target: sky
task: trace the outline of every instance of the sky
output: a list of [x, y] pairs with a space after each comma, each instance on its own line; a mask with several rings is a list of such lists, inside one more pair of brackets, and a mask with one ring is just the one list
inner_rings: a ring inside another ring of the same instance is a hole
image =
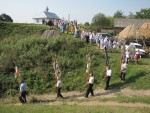
[[78, 23], [82, 23], [89, 22], [91, 23], [92, 19], [96, 14], [101, 13], [105, 14], [107, 16], [113, 16], [116, 11], [119, 10], [123, 11], [124, 15], [128, 15], [129, 13], [130, 12], [135, 13], [143, 8], [150, 8], [150, 0], [0, 0], [0, 14], [2, 14], [4, 13], [8, 15], [17, 23], [34, 23], [34, 21], [32, 18], [37, 15], [43, 11], [45, 11], [46, 7], [50, 8], [49, 9], [49, 12], [52, 12], [56, 14], [61, 18], [63, 18], [68, 19], [70, 14], [70, 20], [78, 20]]

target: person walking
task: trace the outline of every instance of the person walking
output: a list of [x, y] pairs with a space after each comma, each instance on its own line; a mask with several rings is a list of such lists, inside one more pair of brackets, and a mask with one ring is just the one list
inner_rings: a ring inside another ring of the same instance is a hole
[[86, 29], [85, 33], [86, 43], [89, 44], [89, 33]]
[[106, 85], [105, 90], [108, 90], [109, 86], [110, 88], [109, 83], [111, 78], [112, 72], [111, 68], [110, 67], [110, 66], [107, 67], [106, 76]]
[[138, 61], [140, 57], [140, 51], [138, 51], [140, 50], [136, 51], [135, 56], [135, 63], [138, 64]]
[[22, 80], [20, 84], [20, 90], [18, 95], [19, 97], [20, 102], [22, 103], [26, 103], [27, 102], [26, 99], [26, 94], [27, 96], [26, 89], [26, 84], [24, 80]]
[[56, 83], [57, 91], [57, 98], [62, 97], [60, 98], [64, 98], [61, 93], [62, 84], [62, 80], [61, 82], [60, 77], [57, 77], [57, 85]]
[[93, 88], [94, 78], [93, 73], [88, 74], [90, 75], [89, 81], [86, 83], [88, 83], [88, 87], [85, 95], [85, 99], [86, 97], [87, 99], [90, 92], [93, 97], [94, 95]]
[[127, 65], [123, 59], [122, 61], [121, 68], [120, 79], [124, 81], [125, 81], [126, 71]]
[[128, 64], [128, 62], [130, 58], [130, 53], [128, 49], [125, 54], [126, 63]]

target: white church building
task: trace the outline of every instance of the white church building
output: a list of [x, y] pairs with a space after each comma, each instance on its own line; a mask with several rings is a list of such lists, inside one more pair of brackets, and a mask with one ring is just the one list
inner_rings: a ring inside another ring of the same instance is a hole
[[60, 19], [55, 13], [49, 12], [49, 8], [48, 7], [45, 9], [46, 10], [40, 13], [34, 17], [33, 18], [35, 22], [35, 23], [44, 24], [50, 20], [53, 20], [51, 21], [56, 20], [60, 20]]

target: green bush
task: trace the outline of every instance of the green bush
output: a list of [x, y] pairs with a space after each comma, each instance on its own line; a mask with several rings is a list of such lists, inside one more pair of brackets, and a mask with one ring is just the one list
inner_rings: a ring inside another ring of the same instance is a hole
[[[77, 90], [81, 91], [85, 90], [87, 81], [86, 78], [86, 60], [85, 56], [88, 51], [91, 55], [91, 70], [93, 71], [95, 78], [95, 83], [94, 87], [100, 87], [98, 86], [104, 87], [104, 83], [105, 81], [104, 77], [106, 72], [105, 71], [105, 54], [94, 46], [93, 44], [88, 45], [84, 42], [79, 39], [69, 35], [63, 34], [59, 35], [56, 37], [44, 38], [40, 36], [45, 29], [49, 29], [49, 27], [40, 25], [20, 24], [4, 23], [0, 23], [0, 39], [1, 37], [0, 46], [0, 90], [4, 93], [8, 94], [13, 95], [19, 90], [19, 80], [24, 78], [27, 84], [27, 89], [29, 93], [38, 94], [46, 93], [55, 91], [54, 88], [56, 82], [54, 78], [54, 71], [52, 65], [53, 61], [57, 60], [60, 68], [62, 77], [63, 85], [63, 90], [68, 91]], [[110, 65], [113, 70], [113, 76], [111, 80], [114, 87], [120, 83], [117, 82], [119, 78], [120, 66], [120, 53], [109, 53], [109, 59]], [[21, 76], [17, 79], [14, 78], [14, 74], [15, 70], [14, 68], [16, 65], [20, 68]], [[130, 69], [127, 78], [138, 75], [140, 77], [137, 71], [133, 71]], [[144, 84], [145, 88], [148, 88], [145, 81]], [[133, 78], [128, 81], [128, 83], [132, 82]], [[148, 64], [147, 60], [144, 61]], [[121, 84], [122, 88], [124, 85]], [[132, 64], [130, 67], [133, 67]], [[137, 86], [136, 84], [133, 86]], [[138, 87], [139, 89], [139, 84]]]

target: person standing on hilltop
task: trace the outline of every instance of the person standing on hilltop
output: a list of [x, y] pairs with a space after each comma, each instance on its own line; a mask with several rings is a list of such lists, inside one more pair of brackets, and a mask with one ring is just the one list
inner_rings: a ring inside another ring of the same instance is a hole
[[110, 67], [110, 66], [107, 67], [106, 78], [106, 85], [105, 90], [108, 90], [109, 86], [110, 88], [109, 83], [111, 78], [112, 72], [111, 68]]
[[138, 49], [135, 54], [135, 63], [138, 64], [138, 61], [140, 57], [140, 51]]
[[88, 86], [85, 96], [85, 98], [88, 98], [89, 93], [91, 93], [91, 96], [94, 96], [93, 88], [94, 78], [93, 73], [88, 74], [90, 75], [89, 81], [87, 82]]
[[26, 99], [26, 94], [27, 96], [26, 89], [26, 84], [24, 80], [23, 79], [20, 83], [20, 90], [18, 95], [19, 97], [20, 102], [22, 103], [26, 103], [27, 102]]

